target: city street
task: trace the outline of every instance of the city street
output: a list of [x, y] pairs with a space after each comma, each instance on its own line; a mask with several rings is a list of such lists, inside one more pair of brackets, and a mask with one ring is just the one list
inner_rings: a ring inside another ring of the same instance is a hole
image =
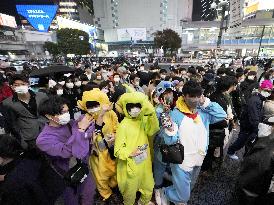
[[[198, 182], [195, 187], [192, 193], [191, 199], [188, 205], [238, 205], [236, 190], [237, 186], [237, 179], [239, 171], [241, 161], [230, 160], [227, 156], [225, 159], [219, 171], [215, 171], [213, 175], [206, 177], [200, 177], [197, 182]], [[237, 137], [238, 132], [235, 132], [230, 140], [230, 143], [234, 141]], [[240, 157], [243, 151], [239, 151], [238, 153]]]
[[274, 205], [274, 0], [0, 0], [0, 205]]

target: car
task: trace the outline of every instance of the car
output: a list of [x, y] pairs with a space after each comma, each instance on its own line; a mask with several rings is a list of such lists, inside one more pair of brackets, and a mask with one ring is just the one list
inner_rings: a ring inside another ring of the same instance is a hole
[[20, 60], [16, 61], [12, 61], [10, 65], [11, 67], [15, 67], [17, 72], [22, 72], [23, 71], [23, 67], [26, 63], [27, 64], [29, 63], [27, 61], [23, 61]]

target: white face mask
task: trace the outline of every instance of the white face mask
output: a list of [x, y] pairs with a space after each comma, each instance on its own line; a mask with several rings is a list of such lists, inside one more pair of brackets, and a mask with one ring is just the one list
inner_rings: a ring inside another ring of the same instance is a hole
[[69, 112], [67, 112], [63, 114], [58, 117], [58, 122], [59, 120], [58, 124], [63, 125], [65, 125], [69, 123], [70, 121], [70, 116]]
[[61, 96], [59, 95], [63, 95], [63, 89], [59, 89], [56, 91], [57, 95]]
[[249, 80], [254, 80], [255, 78], [256, 77], [252, 75], [247, 77]]
[[271, 94], [270, 93], [265, 91], [262, 91], [260, 92], [263, 97], [268, 98]]
[[82, 83], [81, 81], [77, 81], [74, 83], [76, 87], [80, 87]]
[[130, 116], [134, 118], [138, 117], [141, 111], [141, 109], [137, 107], [133, 108], [132, 108], [129, 113]]
[[89, 112], [87, 113], [93, 114], [99, 112], [101, 110], [99, 106], [91, 109], [86, 110]]
[[64, 86], [65, 85], [65, 81], [64, 81], [57, 82], [61, 85]]
[[70, 89], [71, 89], [75, 86], [74, 85], [71, 81], [71, 83], [66, 83], [66, 87]]
[[103, 78], [101, 76], [97, 76], [97, 80], [101, 80]]
[[57, 83], [53, 80], [49, 80], [48, 84], [49, 88], [53, 88]]
[[120, 80], [120, 78], [114, 78], [114, 82], [119, 82]]
[[16, 93], [19, 94], [24, 94], [28, 93], [29, 87], [26, 85], [21, 85], [23, 86], [18, 86], [14, 88]]
[[144, 69], [144, 67], [142, 66], [138, 69], [141, 71], [145, 70]]

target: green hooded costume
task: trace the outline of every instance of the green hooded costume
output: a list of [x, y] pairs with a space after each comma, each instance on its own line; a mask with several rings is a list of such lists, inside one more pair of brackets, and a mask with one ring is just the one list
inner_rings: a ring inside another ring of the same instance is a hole
[[[116, 107], [118, 106], [125, 116], [124, 120], [119, 125], [117, 130], [114, 151], [117, 158], [117, 179], [119, 188], [123, 196], [124, 202], [125, 205], [134, 205], [137, 190], [141, 192], [141, 204], [147, 204], [151, 200], [154, 184], [152, 169], [151, 153], [153, 138], [155, 134], [159, 131], [159, 123], [153, 105], [149, 101], [145, 94], [137, 92], [123, 94], [118, 102], [117, 101]], [[146, 150], [147, 156], [143, 161], [136, 163], [134, 157], [130, 157], [131, 153], [135, 151], [140, 146], [145, 144], [149, 144]], [[128, 113], [126, 106], [129, 103], [140, 103], [142, 108], [140, 113], [137, 118], [132, 118]]]

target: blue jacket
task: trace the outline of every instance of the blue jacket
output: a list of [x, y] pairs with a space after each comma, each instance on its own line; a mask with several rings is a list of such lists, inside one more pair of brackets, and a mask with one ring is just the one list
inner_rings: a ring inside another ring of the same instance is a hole
[[[226, 114], [222, 107], [218, 103], [212, 102], [207, 98], [205, 103], [197, 109], [197, 115], [193, 115], [189, 110], [182, 97], [177, 100], [176, 107], [171, 113], [171, 118], [174, 124], [174, 128], [173, 132], [165, 130], [164, 140], [166, 144], [174, 144], [179, 141], [185, 147], [184, 151], [185, 157], [183, 164], [183, 169], [187, 167], [190, 168], [196, 166], [201, 166], [204, 158], [206, 154], [209, 141], [208, 137], [209, 135], [209, 125], [220, 121], [226, 119]], [[193, 117], [189, 117], [190, 114]]]

